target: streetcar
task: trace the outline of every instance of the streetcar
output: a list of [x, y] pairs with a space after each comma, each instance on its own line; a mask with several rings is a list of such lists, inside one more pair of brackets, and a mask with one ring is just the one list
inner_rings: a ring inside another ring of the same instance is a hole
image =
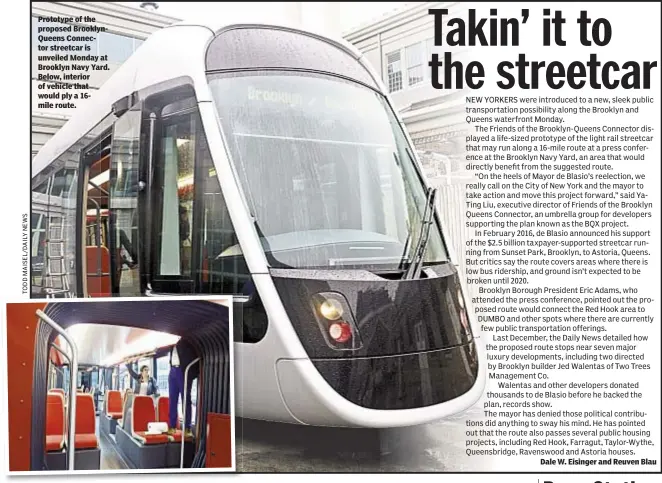
[[[110, 287], [111, 296], [152, 296], [182, 294], [232, 294], [235, 298], [234, 334], [237, 381], [237, 414], [247, 418], [308, 425], [381, 428], [424, 424], [467, 409], [480, 398], [486, 381], [479, 331], [457, 265], [435, 206], [436, 191], [428, 186], [412, 143], [379, 78], [356, 49], [344, 41], [293, 28], [256, 24], [236, 24], [223, 26], [176, 24], [154, 33], [73, 116], [33, 159], [32, 184], [34, 194], [44, 191], [63, 214], [47, 230], [40, 285], [31, 292], [40, 297], [92, 297], [90, 274], [96, 274], [95, 286]], [[96, 258], [86, 256], [85, 228], [96, 223], [86, 213], [97, 208], [105, 214], [99, 223], [107, 223], [108, 269], [89, 266]], [[58, 178], [67, 179], [66, 189], [50, 197], [46, 187]]]

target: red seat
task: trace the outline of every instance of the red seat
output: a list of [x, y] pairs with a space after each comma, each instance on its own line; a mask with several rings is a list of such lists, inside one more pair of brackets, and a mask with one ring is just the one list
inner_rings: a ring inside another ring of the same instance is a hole
[[169, 415], [169, 397], [165, 396], [161, 396], [157, 398], [156, 408], [157, 422], [163, 422], [168, 423]]
[[58, 393], [62, 395], [63, 397], [65, 396], [65, 392], [64, 389], [60, 388], [53, 388], [48, 391], [50, 393]]
[[98, 442], [97, 438], [95, 434], [75, 434], [75, 449], [94, 449], [98, 447]]
[[77, 394], [76, 405], [76, 420], [75, 443], [75, 449], [81, 449], [98, 448], [98, 443], [96, 432], [96, 416], [93, 396], [87, 392], [82, 394]]
[[[157, 410], [157, 421], [167, 423], [169, 428], [169, 397], [165, 396], [162, 396], [158, 398], [156, 406]], [[168, 434], [170, 442], [181, 442], [182, 437], [180, 421], [178, 417], [177, 419], [176, 430], [174, 434]]]
[[147, 445], [163, 443], [167, 443], [169, 439], [167, 434], [147, 434], [149, 422], [157, 422], [155, 406], [152, 397], [146, 396], [135, 395], [133, 400], [131, 424], [132, 424], [132, 436]]
[[[169, 396], [160, 396], [157, 400], [156, 408], [157, 414], [157, 422], [164, 422], [169, 425]], [[176, 427], [177, 429], [181, 429], [179, 418], [178, 417]]]
[[58, 392], [53, 392], [49, 391], [47, 395], [46, 422], [46, 451], [62, 451], [65, 441], [65, 419], [64, 396]]
[[123, 414], [123, 403], [121, 394], [119, 390], [107, 390], [105, 398], [106, 407], [105, 411], [108, 416], [114, 419], [121, 419]]

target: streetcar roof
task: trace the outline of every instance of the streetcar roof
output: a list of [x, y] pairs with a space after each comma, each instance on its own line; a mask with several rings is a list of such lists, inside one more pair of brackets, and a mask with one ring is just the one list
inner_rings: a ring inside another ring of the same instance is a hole
[[[219, 31], [241, 26], [291, 30], [303, 34], [319, 38], [342, 49], [364, 65], [382, 91], [384, 87], [380, 79], [364, 61], [362, 53], [348, 42], [340, 38], [336, 39], [313, 31], [290, 27], [286, 25], [247, 23], [221, 25], [180, 22], [156, 31], [113, 74], [90, 99], [80, 102], [74, 114], [38, 152], [32, 162], [32, 176], [39, 174], [75, 143], [88, 133], [111, 112], [113, 103], [132, 93], [161, 82], [177, 78], [190, 77], [195, 85], [202, 85], [206, 83], [205, 70], [205, 57], [207, 44]], [[213, 100], [198, 97], [198, 101], [209, 101]]]

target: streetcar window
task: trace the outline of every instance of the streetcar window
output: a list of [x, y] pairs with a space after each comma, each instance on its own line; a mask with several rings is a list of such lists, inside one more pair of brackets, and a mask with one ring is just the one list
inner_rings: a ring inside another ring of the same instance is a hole
[[[160, 147], [154, 175], [157, 208], [151, 224], [154, 256], [153, 265], [155, 275], [151, 282], [154, 292], [177, 293], [198, 293], [255, 295], [255, 289], [228, 211], [202, 126], [195, 98], [176, 90], [157, 95], [154, 100], [147, 99], [150, 109], [160, 113], [161, 121], [155, 142]], [[243, 310], [243, 323], [237, 324], [236, 341], [255, 343], [262, 339], [266, 333], [268, 323], [266, 313], [259, 302]], [[222, 257], [217, 256], [228, 250], [233, 254]]]
[[119, 367], [119, 389], [122, 390], [129, 388], [132, 388], [131, 381], [131, 377], [126, 366], [122, 364]]
[[243, 256], [240, 252], [231, 257], [223, 258], [217, 258], [218, 254], [229, 248], [237, 245], [238, 241], [220, 186], [218, 176], [213, 165], [206, 141], [200, 142], [199, 188], [202, 194], [201, 220], [196, 237], [198, 246], [199, 260], [197, 265], [199, 269], [198, 277], [202, 293], [242, 294], [250, 295], [251, 286], [250, 275]]
[[59, 159], [65, 167], [57, 184], [61, 186], [51, 197], [50, 202], [52, 211], [50, 215], [45, 254], [46, 280], [44, 286], [55, 294], [76, 291], [78, 278], [76, 258], [76, 232], [78, 212], [77, 207], [78, 169], [80, 162], [80, 151], [74, 147], [62, 155]]
[[63, 378], [63, 383], [62, 387], [65, 389], [65, 393], [69, 393], [70, 381], [70, 373], [69, 366], [64, 366], [63, 369], [63, 373], [62, 380]]
[[196, 418], [197, 400], [198, 386], [197, 381], [198, 383], [198, 378], [195, 378], [192, 383], [191, 388], [191, 424], [195, 426]]
[[[218, 258], [218, 254], [229, 248], [237, 246], [238, 242], [225, 202], [204, 133], [194, 97], [179, 98], [166, 93], [163, 97], [165, 102], [160, 109], [162, 119], [159, 143], [159, 158], [156, 163], [155, 182], [158, 202], [153, 224], [155, 247], [155, 290], [171, 293], [190, 292], [205, 293], [242, 294], [251, 289], [250, 275], [241, 250], [230, 257]], [[177, 282], [188, 281], [189, 285]]]
[[169, 384], [168, 379], [170, 367], [169, 358], [169, 353], [163, 356], [158, 358], [156, 362], [156, 373], [157, 385], [161, 394], [163, 395], [167, 395], [169, 391]]
[[[406, 266], [411, 260], [420, 231], [420, 222], [425, 202], [425, 191], [401, 128], [383, 96], [367, 88], [349, 81], [312, 74], [263, 72], [250, 74], [216, 74], [211, 77], [210, 84], [234, 164], [256, 222], [269, 263], [274, 267], [291, 268], [371, 267], [393, 269]], [[438, 226], [430, 235], [425, 262], [439, 263], [447, 260]], [[234, 248], [218, 253], [219, 258], [233, 256]]]
[[99, 389], [98, 388], [100, 383], [98, 375], [98, 369], [90, 371], [90, 383], [91, 387]]
[[109, 203], [111, 242], [114, 248], [111, 257], [112, 292], [121, 296], [136, 296], [141, 294], [138, 260], [138, 248], [140, 242], [138, 212], [138, 180], [135, 175], [139, 168], [141, 113], [141, 105], [136, 105], [116, 121], [113, 130], [110, 161], [110, 171], [108, 176], [110, 181], [110, 198]]
[[191, 228], [193, 216], [193, 196], [195, 153], [195, 119], [190, 114], [164, 125], [161, 147], [163, 163], [161, 194], [161, 214], [159, 238], [160, 242], [160, 251], [158, 275], [191, 277]]

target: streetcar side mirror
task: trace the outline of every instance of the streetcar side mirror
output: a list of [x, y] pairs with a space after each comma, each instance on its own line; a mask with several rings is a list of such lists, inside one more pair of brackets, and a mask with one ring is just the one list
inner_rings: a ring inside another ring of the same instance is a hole
[[131, 94], [122, 98], [115, 102], [112, 106], [112, 111], [115, 117], [119, 118], [125, 113], [136, 103], [137, 98], [137, 94], [135, 92]]

